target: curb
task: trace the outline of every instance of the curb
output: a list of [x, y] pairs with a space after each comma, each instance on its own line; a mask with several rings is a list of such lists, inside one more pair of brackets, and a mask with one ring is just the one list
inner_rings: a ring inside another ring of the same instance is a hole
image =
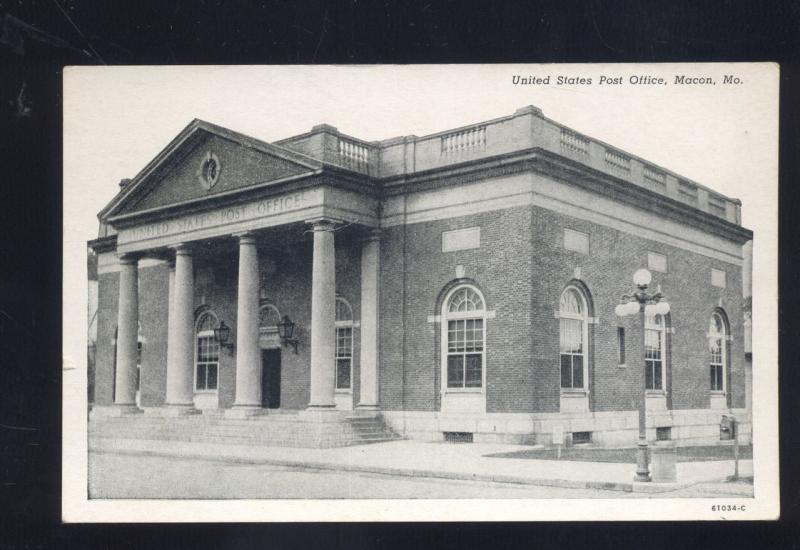
[[[242, 464], [260, 464], [298, 468], [369, 473], [409, 477], [420, 477], [455, 480], [492, 482], [527, 485], [583, 489], [609, 490], [627, 492], [637, 492], [636, 483], [596, 481], [586, 481], [546, 478], [533, 478], [503, 474], [479, 474], [433, 470], [362, 465], [252, 457], [225, 455], [210, 456], [206, 454], [191, 452], [171, 452], [148, 449], [123, 449], [90, 447], [88, 451], [100, 454], [113, 454], [137, 456], [173, 457]], [[687, 486], [687, 484], [660, 484], [656, 491], [642, 490], [638, 492], [667, 492]]]

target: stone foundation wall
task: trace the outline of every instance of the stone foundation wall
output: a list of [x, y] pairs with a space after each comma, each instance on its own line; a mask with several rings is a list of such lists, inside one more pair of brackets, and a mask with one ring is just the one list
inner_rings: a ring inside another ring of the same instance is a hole
[[[635, 446], [638, 436], [638, 415], [636, 411], [612, 411], [592, 413], [489, 413], [482, 415], [446, 415], [438, 412], [402, 411], [383, 411], [382, 415], [387, 424], [396, 432], [411, 439], [431, 441], [440, 441], [444, 439], [444, 432], [460, 432], [473, 433], [473, 442], [483, 442], [517, 444], [539, 444], [548, 447], [553, 446], [553, 431], [560, 427], [567, 445], [571, 445], [571, 435], [575, 432], [591, 432], [591, 441], [593, 445], [610, 448]], [[751, 442], [752, 422], [744, 409], [713, 411], [702, 409], [666, 411], [647, 415], [648, 442], [656, 441], [656, 427], [671, 427], [671, 439], [681, 446], [698, 445], [711, 445], [720, 443], [720, 423], [723, 413], [737, 417], [740, 443], [746, 444]]]

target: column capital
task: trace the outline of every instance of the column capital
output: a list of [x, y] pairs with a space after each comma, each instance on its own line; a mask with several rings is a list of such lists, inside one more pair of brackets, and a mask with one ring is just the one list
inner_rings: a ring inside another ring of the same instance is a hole
[[121, 265], [136, 265], [141, 257], [140, 254], [132, 253], [127, 253], [119, 255], [118, 260]]
[[192, 255], [193, 251], [193, 247], [188, 243], [176, 243], [178, 244], [170, 245], [168, 248], [174, 251], [175, 255]]
[[361, 238], [362, 242], [370, 242], [381, 241], [383, 231], [379, 228], [372, 228]]
[[256, 244], [256, 236], [254, 232], [250, 231], [244, 231], [246, 232], [234, 233], [233, 236], [237, 238], [240, 244]]
[[314, 232], [321, 231], [334, 231], [336, 224], [340, 224], [344, 221], [334, 218], [321, 216], [319, 217], [305, 220], [305, 223], [310, 224]]

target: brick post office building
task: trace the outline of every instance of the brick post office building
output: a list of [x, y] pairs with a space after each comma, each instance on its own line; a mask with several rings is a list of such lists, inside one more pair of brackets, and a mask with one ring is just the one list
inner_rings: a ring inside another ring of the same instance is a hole
[[[99, 288], [93, 418], [158, 418], [162, 427], [181, 422], [258, 426], [280, 419], [284, 426], [334, 424], [360, 416], [377, 418], [398, 435], [434, 440], [455, 436], [480, 441], [552, 443], [553, 433], [563, 433], [567, 441], [619, 447], [636, 443], [640, 401], [646, 403], [648, 434], [689, 444], [719, 441], [722, 415], [736, 415], [741, 438], [749, 437], [743, 344], [742, 247], [753, 235], [740, 225], [740, 202], [546, 118], [537, 107], [524, 107], [512, 115], [422, 137], [408, 135], [369, 143], [322, 124], [301, 135], [268, 143], [195, 119], [132, 180], [122, 180], [118, 195], [99, 213], [100, 236], [88, 244], [98, 255]], [[615, 307], [633, 288], [632, 273], [646, 267], [671, 307], [667, 315], [617, 317]]]

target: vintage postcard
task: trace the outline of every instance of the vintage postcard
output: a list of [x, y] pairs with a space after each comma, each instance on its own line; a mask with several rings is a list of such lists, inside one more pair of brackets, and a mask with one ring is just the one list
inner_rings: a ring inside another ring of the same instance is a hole
[[768, 63], [730, 64], [69, 67], [64, 72], [64, 347], [63, 518], [66, 522], [568, 520], [774, 519], [779, 516], [777, 313], [778, 65]]

